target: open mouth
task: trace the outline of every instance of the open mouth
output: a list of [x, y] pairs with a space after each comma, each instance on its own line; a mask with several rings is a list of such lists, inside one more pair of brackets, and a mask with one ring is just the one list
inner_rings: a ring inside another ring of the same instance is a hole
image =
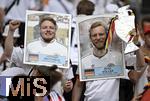
[[95, 41], [96, 44], [100, 44], [105, 42], [104, 41]]
[[46, 31], [45, 35], [53, 35], [53, 33], [47, 32]]

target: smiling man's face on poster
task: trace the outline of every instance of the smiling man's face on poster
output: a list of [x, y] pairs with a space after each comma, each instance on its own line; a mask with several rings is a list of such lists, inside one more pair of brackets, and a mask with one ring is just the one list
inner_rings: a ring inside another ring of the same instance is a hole
[[[85, 81], [101, 79], [112, 78], [119, 78], [124, 77], [124, 58], [122, 46], [122, 41], [111, 31], [112, 21], [112, 17], [114, 16], [101, 15], [103, 16], [96, 16], [98, 17], [93, 16], [81, 18], [85, 20], [79, 20], [78, 24], [79, 32], [79, 47], [79, 63], [80, 79], [81, 81]], [[86, 24], [87, 26], [84, 25]], [[83, 28], [84, 26], [84, 30]]]

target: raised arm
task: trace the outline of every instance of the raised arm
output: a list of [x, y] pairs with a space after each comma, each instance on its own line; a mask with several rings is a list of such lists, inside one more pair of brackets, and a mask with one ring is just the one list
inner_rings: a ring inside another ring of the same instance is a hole
[[14, 21], [10, 21], [9, 26], [8, 36], [6, 38], [4, 46], [5, 47], [4, 52], [0, 58], [0, 64], [6, 60], [6, 59], [10, 59], [13, 49], [13, 45], [14, 47], [13, 43], [14, 39], [13, 41], [13, 35], [15, 30], [19, 27], [20, 23], [19, 21], [13, 20]]
[[80, 101], [81, 96], [83, 88], [84, 82], [82, 82], [78, 79], [80, 78], [77, 78], [73, 89], [72, 96], [72, 101]]
[[131, 70], [129, 73], [129, 78], [136, 83], [139, 79], [145, 70], [146, 69], [145, 66], [144, 56], [142, 50], [140, 49], [136, 51], [136, 68], [138, 69], [134, 70]]

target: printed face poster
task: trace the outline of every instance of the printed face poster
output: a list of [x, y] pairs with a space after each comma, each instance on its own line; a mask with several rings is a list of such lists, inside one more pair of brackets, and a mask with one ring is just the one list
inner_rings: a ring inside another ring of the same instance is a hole
[[114, 28], [113, 17], [116, 15], [101, 15], [99, 16], [88, 16], [78, 17], [77, 20], [78, 36], [79, 56], [79, 68], [80, 80], [83, 81], [96, 80], [101, 79], [116, 78], [120, 78], [124, 77], [124, 66], [125, 68], [124, 61], [124, 57], [122, 41], [116, 34]]
[[36, 65], [43, 65], [47, 66], [56, 65], [61, 68], [69, 68], [69, 59], [70, 47], [69, 49], [71, 30], [71, 15], [67, 14], [53, 13], [49, 12], [37, 11], [27, 11], [26, 14], [25, 41], [24, 62], [25, 64]]

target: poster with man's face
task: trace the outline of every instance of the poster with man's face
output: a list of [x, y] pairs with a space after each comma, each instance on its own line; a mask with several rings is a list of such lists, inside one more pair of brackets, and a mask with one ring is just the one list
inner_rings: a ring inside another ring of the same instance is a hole
[[78, 17], [77, 19], [78, 31], [79, 36], [78, 38], [79, 54], [79, 68], [80, 80], [83, 81], [96, 80], [101, 79], [116, 78], [120, 78], [124, 77], [125, 72], [124, 69], [125, 66], [124, 59], [123, 47], [121, 39], [117, 37], [116, 33], [115, 33], [113, 20], [115, 16], [115, 15], [110, 14], [112, 15], [89, 16]]
[[36, 65], [42, 65], [49, 66], [56, 65], [61, 68], [69, 68], [69, 59], [70, 47], [69, 49], [71, 30], [71, 15], [67, 14], [54, 13], [50, 12], [36, 11], [27, 11], [26, 14], [26, 18], [25, 35], [24, 48], [25, 46], [24, 57], [24, 62], [25, 64]]

